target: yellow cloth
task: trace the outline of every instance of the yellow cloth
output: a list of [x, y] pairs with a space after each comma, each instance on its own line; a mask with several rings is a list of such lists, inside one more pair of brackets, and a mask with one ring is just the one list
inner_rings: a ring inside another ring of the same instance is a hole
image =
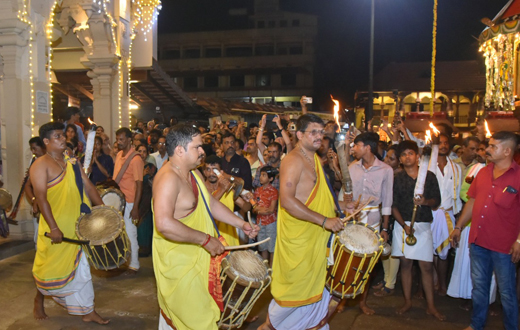
[[[40, 217], [37, 242], [37, 249], [33, 267], [33, 274], [37, 286], [46, 290], [58, 289], [63, 287], [73, 279], [81, 256], [81, 245], [64, 242], [60, 244], [51, 244], [51, 240], [43, 235], [46, 232], [52, 232], [41, 214]], [[67, 161], [65, 170], [56, 178], [47, 183], [47, 199], [51, 207], [52, 213], [59, 228], [65, 237], [76, 239], [75, 224], [80, 215], [80, 210], [81, 198], [75, 180], [75, 174], [71, 163]], [[84, 192], [84, 200], [86, 204], [90, 206], [90, 202]]]
[[[273, 264], [273, 279], [271, 287], [272, 294], [276, 302], [283, 307], [297, 307], [314, 303], [321, 300], [326, 278], [327, 256], [327, 242], [331, 233], [320, 226], [307, 221], [300, 220], [292, 216], [283, 208], [279, 206], [278, 213], [276, 245]], [[305, 204], [311, 210], [328, 217], [335, 217], [334, 199], [328, 187], [325, 176], [317, 155], [314, 155], [315, 167], [317, 171], [317, 182]]]
[[[222, 222], [217, 219], [217, 226], [221, 235], [226, 241], [229, 246], [240, 245], [236, 228], [229, 224]], [[227, 194], [225, 194], [220, 198], [220, 202], [224, 204], [227, 208], [233, 211], [234, 207], [234, 195], [232, 191]]]
[[[209, 280], [210, 254], [203, 248], [197, 244], [179, 243], [168, 240], [158, 232], [154, 225], [153, 244], [153, 264], [157, 285], [159, 306], [165, 315], [170, 319], [177, 330], [198, 329], [217, 329], [216, 323], [220, 317], [220, 311], [215, 301], [210, 294], [208, 286]], [[215, 230], [200, 194], [204, 194], [205, 199], [209, 204], [210, 196], [203, 182], [196, 174], [192, 172], [199, 184], [198, 193], [198, 202], [194, 211], [185, 217], [177, 220], [191, 228], [214, 236]]]

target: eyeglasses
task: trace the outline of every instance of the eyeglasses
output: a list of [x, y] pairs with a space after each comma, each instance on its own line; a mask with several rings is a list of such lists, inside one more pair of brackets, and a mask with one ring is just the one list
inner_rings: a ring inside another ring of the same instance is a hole
[[158, 145], [166, 145], [166, 143], [164, 142], [158, 142]]
[[323, 135], [325, 134], [325, 130], [313, 130], [309, 131], [302, 131], [305, 133], [310, 133], [310, 135], [315, 136], [319, 135]]

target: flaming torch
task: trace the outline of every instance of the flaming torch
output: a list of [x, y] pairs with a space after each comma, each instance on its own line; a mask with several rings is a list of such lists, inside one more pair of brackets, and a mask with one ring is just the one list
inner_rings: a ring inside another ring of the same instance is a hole
[[86, 174], [90, 166], [92, 159], [93, 152], [95, 139], [96, 132], [96, 128], [97, 128], [96, 124], [88, 118], [88, 122], [91, 124], [91, 128], [88, 134], [86, 146], [85, 151], [84, 166], [84, 170]]
[[331, 95], [332, 100], [334, 103], [334, 117], [338, 126], [335, 142], [335, 146], [337, 151], [338, 160], [342, 174], [342, 181], [344, 192], [347, 196], [346, 195], [347, 199], [351, 199], [353, 190], [352, 189], [352, 182], [349, 171], [348, 166], [348, 155], [345, 150], [345, 141], [348, 131], [341, 129], [341, 126], [339, 122], [339, 101], [335, 100]]
[[425, 137], [425, 143], [426, 145], [430, 143], [432, 139], [431, 132], [430, 130], [426, 130]]
[[489, 127], [487, 121], [488, 120], [484, 120], [485, 128], [486, 132], [486, 136], [485, 134], [486, 139], [490, 139], [492, 136], [491, 131], [490, 133]]

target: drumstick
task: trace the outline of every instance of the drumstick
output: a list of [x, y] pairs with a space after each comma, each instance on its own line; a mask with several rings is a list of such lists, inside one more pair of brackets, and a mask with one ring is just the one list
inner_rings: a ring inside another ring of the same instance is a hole
[[268, 237], [262, 241], [250, 244], [241, 245], [231, 246], [226, 246], [225, 249], [226, 251], [231, 250], [243, 249], [256, 246], [264, 243], [270, 240], [272, 238]]
[[[66, 237], [62, 237], [62, 241], [71, 243], [85, 245], [89, 245], [90, 243], [90, 241], [80, 240], [71, 239]], [[45, 237], [50, 238], [51, 238], [48, 232], [45, 232], [44, 235]]]
[[346, 221], [350, 220], [352, 218], [362, 211], [364, 207], [365, 208], [372, 200], [372, 197], [370, 197], [364, 204], [359, 207], [352, 213], [346, 217], [341, 220], [345, 222], [346, 225]]

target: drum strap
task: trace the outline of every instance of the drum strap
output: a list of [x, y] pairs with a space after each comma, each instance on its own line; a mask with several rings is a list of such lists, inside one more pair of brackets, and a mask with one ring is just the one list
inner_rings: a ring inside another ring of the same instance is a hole
[[[344, 218], [345, 216], [340, 207], [337, 195], [335, 193], [331, 183], [330, 182], [326, 174], [324, 172], [324, 176], [335, 203], [336, 208], [339, 213], [341, 218]], [[334, 233], [331, 233], [327, 244], [327, 248], [331, 248], [334, 237]], [[320, 165], [321, 170], [323, 170], [321, 167]]]
[[84, 192], [83, 182], [81, 174], [81, 169], [78, 162], [77, 162], [72, 165], [72, 166], [74, 170], [76, 184], [78, 188], [81, 200], [80, 211], [82, 213], [91, 213], [91, 209], [89, 208], [87, 204], [84, 203], [83, 198], [83, 190]]
[[[200, 192], [199, 196], [200, 195], [201, 196], [207, 211], [213, 223], [213, 224], [219, 238], [221, 236], [214, 218], [210, 210], [200, 186], [198, 182], [198, 181], [195, 180], [196, 183]], [[193, 176], [193, 173], [190, 174]]]

